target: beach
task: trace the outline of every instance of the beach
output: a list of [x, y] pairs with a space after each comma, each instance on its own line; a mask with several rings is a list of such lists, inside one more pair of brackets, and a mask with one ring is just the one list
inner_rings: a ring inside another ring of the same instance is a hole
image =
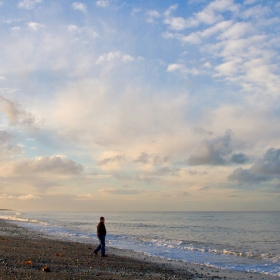
[[210, 279], [255, 279], [257, 280], [280, 279], [280, 277], [253, 273], [240, 272], [221, 270], [201, 265], [191, 264], [184, 262], [180, 262], [149, 256], [129, 250], [124, 250], [107, 247], [108, 258], [103, 258], [94, 255], [93, 251], [96, 244], [91, 245], [82, 243], [57, 240], [31, 230], [26, 229], [12, 223], [0, 220], [0, 279], [109, 279]]

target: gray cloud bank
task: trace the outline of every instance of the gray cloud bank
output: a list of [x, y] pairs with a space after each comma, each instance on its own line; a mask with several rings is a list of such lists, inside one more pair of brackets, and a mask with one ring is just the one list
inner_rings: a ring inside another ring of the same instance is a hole
[[2, 96], [0, 96], [0, 112], [2, 111], [7, 117], [8, 120], [10, 125], [24, 127], [22, 128], [37, 129], [39, 128], [39, 124], [36, 120], [34, 116], [30, 113], [24, 110], [20, 104], [18, 102], [10, 100]]
[[0, 160], [5, 158], [9, 156], [12, 156], [19, 153], [21, 150], [20, 148], [10, 143], [10, 142], [14, 137], [13, 135], [4, 130], [0, 130], [0, 147], [1, 151], [0, 156]]
[[71, 160], [65, 159], [58, 156], [55, 156], [51, 157], [42, 157], [35, 160], [26, 160], [19, 162], [15, 163], [14, 168], [15, 173], [26, 174], [33, 173], [31, 174], [40, 173], [52, 173], [56, 174], [75, 175], [80, 174], [83, 170], [83, 166]]
[[111, 162], [118, 162], [118, 163], [122, 161], [125, 161], [125, 155], [118, 155], [114, 156], [105, 158], [98, 162], [99, 165], [106, 165]]
[[233, 150], [232, 139], [233, 133], [228, 129], [223, 136], [219, 136], [210, 140], [204, 140], [201, 145], [199, 149], [194, 154], [190, 156], [189, 161], [188, 161], [190, 165], [225, 165], [231, 163], [236, 163], [241, 164], [246, 162], [250, 159], [244, 154], [242, 153], [237, 153], [232, 154]]
[[244, 169], [240, 167], [234, 170], [232, 174], [228, 178], [233, 181], [236, 181], [240, 183], [258, 183], [266, 181], [271, 181], [275, 179], [279, 180], [280, 176], [280, 149], [270, 148], [266, 152], [263, 157], [259, 159], [248, 169]]

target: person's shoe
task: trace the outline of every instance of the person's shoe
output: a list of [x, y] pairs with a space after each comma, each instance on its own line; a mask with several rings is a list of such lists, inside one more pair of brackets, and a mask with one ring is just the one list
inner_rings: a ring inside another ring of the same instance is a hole
[[104, 254], [106, 255], [101, 255], [101, 257], [108, 257], [108, 255]]
[[96, 252], [93, 253], [97, 256], [98, 256], [98, 253]]

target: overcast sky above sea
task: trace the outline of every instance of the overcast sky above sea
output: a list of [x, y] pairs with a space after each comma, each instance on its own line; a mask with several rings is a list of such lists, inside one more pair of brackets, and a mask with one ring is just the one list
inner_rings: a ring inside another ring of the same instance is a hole
[[78, 2], [67, 0], [0, 0], [0, 208], [32, 210], [61, 210], [120, 211], [124, 210], [193, 211], [280, 210], [280, 0], [153, 0], [149, 1], [89, 0]]

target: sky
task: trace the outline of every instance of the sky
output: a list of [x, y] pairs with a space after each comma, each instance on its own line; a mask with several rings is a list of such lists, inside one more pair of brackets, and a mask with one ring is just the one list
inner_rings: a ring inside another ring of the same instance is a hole
[[93, 211], [280, 211], [280, 0], [131, 0], [84, 0], [80, 2], [65, 0], [0, 0], [0, 208], [24, 210]]

